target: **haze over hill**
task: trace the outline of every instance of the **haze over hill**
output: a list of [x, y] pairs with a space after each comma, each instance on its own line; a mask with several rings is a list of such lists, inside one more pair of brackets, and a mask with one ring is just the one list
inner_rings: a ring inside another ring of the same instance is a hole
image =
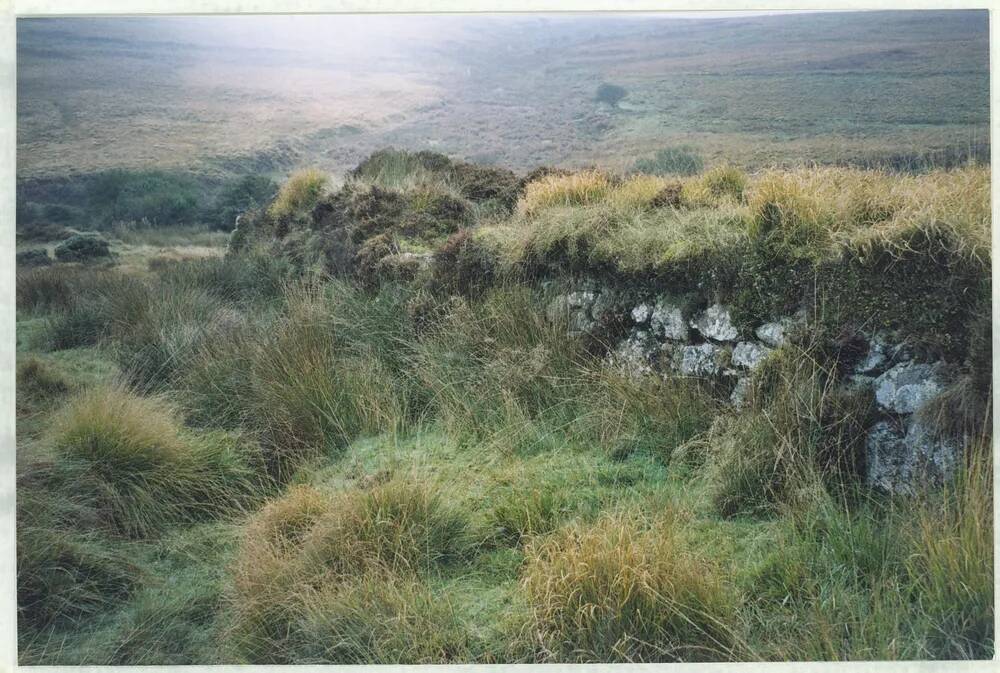
[[[18, 21], [18, 179], [79, 175], [112, 168], [174, 168], [213, 174], [254, 171], [282, 173], [304, 163], [341, 173], [377, 147], [389, 145], [440, 152], [523, 170], [539, 164], [630, 166], [631, 161], [662, 146], [693, 145], [710, 161], [727, 160], [746, 165], [863, 160], [867, 157], [969, 147], [988, 141], [988, 15], [980, 10], [945, 12], [875, 12], [676, 19], [665, 15], [564, 15], [386, 16], [27, 19]], [[594, 92], [602, 82], [624, 87], [627, 95], [615, 105], [597, 100]]]

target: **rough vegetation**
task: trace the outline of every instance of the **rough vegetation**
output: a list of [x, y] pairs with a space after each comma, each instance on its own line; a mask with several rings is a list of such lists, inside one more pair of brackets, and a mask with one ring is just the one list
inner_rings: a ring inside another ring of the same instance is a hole
[[[387, 150], [372, 154], [338, 185], [316, 170], [294, 174], [269, 202], [246, 203], [224, 256], [152, 263], [141, 271], [68, 263], [18, 270], [18, 601], [20, 661], [47, 664], [594, 662], [989, 658], [993, 653], [992, 444], [989, 317], [990, 241], [989, 170], [976, 165], [906, 176], [864, 170], [816, 168], [748, 173], [727, 165], [660, 175], [542, 169], [527, 177], [426, 152]], [[924, 445], [953, 447], [954, 465], [916, 489], [886, 489], [871, 481], [871, 438], [878, 427], [926, 427]]]

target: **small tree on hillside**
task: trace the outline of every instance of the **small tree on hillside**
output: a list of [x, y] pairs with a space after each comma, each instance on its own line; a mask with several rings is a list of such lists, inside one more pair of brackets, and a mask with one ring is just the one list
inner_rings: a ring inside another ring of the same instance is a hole
[[606, 103], [612, 107], [616, 107], [619, 101], [623, 99], [627, 94], [627, 90], [618, 85], [607, 83], [603, 83], [598, 86], [596, 93], [596, 100]]

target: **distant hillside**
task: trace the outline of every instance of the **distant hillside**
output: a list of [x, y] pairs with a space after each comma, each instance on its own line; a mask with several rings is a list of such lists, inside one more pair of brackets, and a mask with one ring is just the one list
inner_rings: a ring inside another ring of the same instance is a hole
[[[988, 17], [985, 11], [836, 13], [706, 19], [671, 19], [650, 15], [590, 16], [354, 17], [345, 23], [309, 16], [309, 31], [296, 40], [294, 30], [267, 31], [264, 17], [159, 19], [31, 19], [18, 22], [18, 178], [82, 174], [112, 168], [180, 168], [215, 174], [252, 171], [280, 173], [307, 163], [341, 173], [375, 149], [386, 145], [441, 151], [472, 160], [526, 169], [542, 164], [625, 166], [663, 146], [691, 145], [708, 160], [752, 164], [858, 161], [980, 149], [988, 139]], [[612, 105], [596, 98], [601, 83], [623, 87], [626, 95]]]

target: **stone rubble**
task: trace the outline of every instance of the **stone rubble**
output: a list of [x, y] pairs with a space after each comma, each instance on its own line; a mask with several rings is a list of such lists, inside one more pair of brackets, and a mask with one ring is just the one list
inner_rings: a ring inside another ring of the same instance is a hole
[[668, 340], [677, 341], [686, 341], [689, 335], [689, 331], [680, 308], [662, 299], [657, 302], [650, 315], [650, 324], [653, 331], [659, 336]]
[[764, 360], [770, 353], [772, 349], [755, 342], [738, 342], [735, 347], [732, 356], [732, 363], [737, 366], [747, 369], [751, 371], [756, 370]]
[[690, 326], [698, 330], [705, 338], [721, 342], [734, 341], [739, 335], [738, 331], [733, 324], [729, 310], [717, 303], [705, 309], [696, 319], [691, 321]]

